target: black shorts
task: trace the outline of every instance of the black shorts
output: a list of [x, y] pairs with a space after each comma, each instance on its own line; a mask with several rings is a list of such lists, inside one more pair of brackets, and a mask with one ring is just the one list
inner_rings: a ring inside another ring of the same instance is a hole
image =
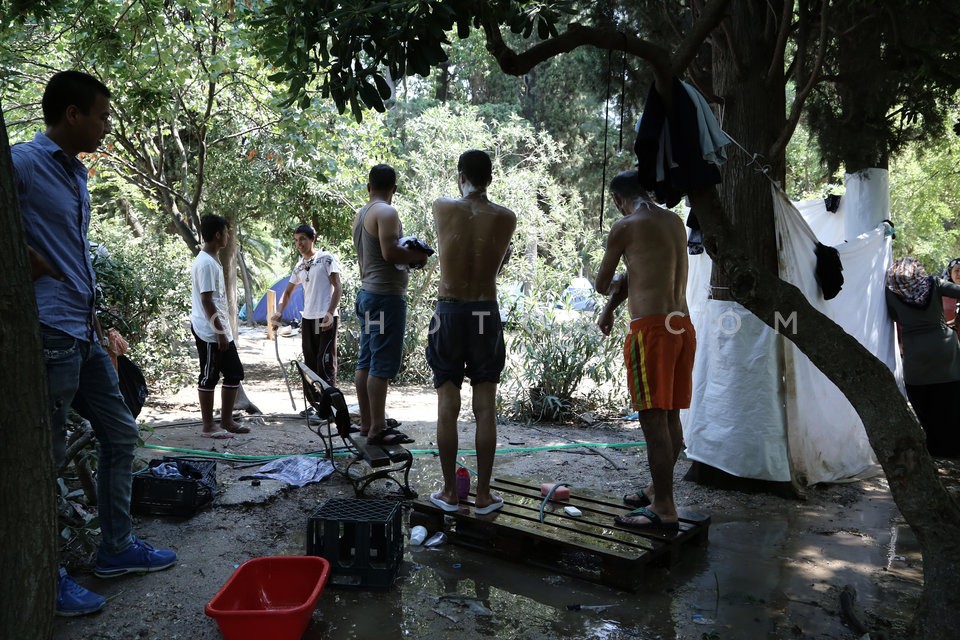
[[438, 387], [451, 380], [459, 389], [465, 377], [469, 378], [472, 385], [485, 382], [499, 383], [505, 363], [505, 346], [498, 304], [494, 301], [455, 302], [450, 301], [438, 301], [430, 324], [426, 356], [434, 374], [434, 387]]
[[220, 351], [216, 343], [208, 343], [200, 338], [193, 332], [199, 356], [200, 370], [198, 381], [198, 389], [212, 391], [216, 386], [222, 374], [224, 387], [238, 387], [244, 378], [244, 372], [235, 343], [231, 341], [226, 351]]

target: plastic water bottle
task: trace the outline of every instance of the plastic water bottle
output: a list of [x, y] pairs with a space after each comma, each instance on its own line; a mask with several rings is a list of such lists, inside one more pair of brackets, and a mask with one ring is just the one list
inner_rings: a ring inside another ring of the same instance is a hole
[[410, 541], [411, 545], [419, 546], [423, 543], [425, 539], [428, 532], [426, 528], [420, 525], [412, 527], [410, 534]]
[[424, 542], [424, 547], [432, 547], [439, 546], [445, 543], [447, 538], [444, 532], [440, 531]]
[[469, 497], [471, 480], [469, 471], [463, 467], [458, 467], [456, 471], [456, 487], [458, 498], [463, 501]]

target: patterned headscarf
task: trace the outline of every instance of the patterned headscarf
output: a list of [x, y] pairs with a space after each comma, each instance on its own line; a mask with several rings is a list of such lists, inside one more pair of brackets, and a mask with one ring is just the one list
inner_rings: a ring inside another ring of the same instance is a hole
[[931, 287], [931, 282], [923, 266], [914, 257], [905, 257], [895, 261], [887, 271], [886, 282], [887, 288], [901, 299], [904, 303], [919, 307], [926, 307], [930, 299]]
[[953, 258], [949, 263], [945, 271], [944, 270], [943, 278], [955, 284], [960, 284], [960, 283], [954, 282], [951, 277], [951, 272], [956, 265], [960, 263], [960, 258]]

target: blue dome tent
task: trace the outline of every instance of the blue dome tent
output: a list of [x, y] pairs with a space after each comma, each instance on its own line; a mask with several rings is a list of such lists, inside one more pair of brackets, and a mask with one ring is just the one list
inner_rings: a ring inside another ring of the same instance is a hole
[[[295, 288], [290, 301], [283, 310], [282, 320], [285, 324], [295, 320], [299, 322], [301, 318], [301, 314], [304, 304], [303, 289], [302, 285]], [[267, 295], [264, 294], [256, 306], [253, 312], [253, 320], [259, 324], [267, 324], [266, 312], [267, 308]], [[288, 283], [289, 276], [284, 276], [269, 288], [276, 292], [276, 299], [278, 303]]]

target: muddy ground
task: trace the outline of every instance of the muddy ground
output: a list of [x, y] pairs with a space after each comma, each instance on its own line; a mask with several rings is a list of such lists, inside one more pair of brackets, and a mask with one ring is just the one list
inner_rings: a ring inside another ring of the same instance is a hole
[[[544, 638], [662, 639], [859, 638], [842, 618], [839, 594], [846, 585], [856, 590], [856, 611], [874, 634], [902, 629], [912, 613], [922, 578], [916, 543], [893, 503], [885, 480], [878, 475], [854, 482], [809, 488], [804, 499], [715, 489], [682, 480], [691, 463], [681, 459], [676, 472], [678, 506], [711, 516], [708, 546], [688, 548], [679, 563], [669, 568], [649, 568], [637, 592], [629, 593], [449, 545], [431, 549], [408, 546], [396, 582], [389, 591], [325, 590], [304, 638]], [[187, 519], [136, 516], [136, 533], [154, 544], [175, 548], [179, 564], [168, 571], [109, 580], [96, 579], [81, 557], [70, 569], [82, 584], [110, 598], [107, 607], [97, 615], [56, 621], [55, 639], [123, 639], [190, 640], [222, 637], [214, 620], [204, 615], [204, 606], [241, 561], [261, 556], [304, 554], [308, 514], [330, 497], [353, 497], [352, 487], [336, 473], [319, 484], [293, 489], [268, 480], [256, 485], [238, 478], [256, 468], [219, 461], [217, 474], [220, 487], [215, 505]], [[153, 447], [219, 452], [249, 455], [289, 455], [320, 450], [320, 441], [294, 412], [275, 359], [273, 345], [246, 331], [239, 346], [248, 373], [245, 388], [264, 415], [243, 417], [253, 433], [220, 442], [199, 437], [194, 389], [150, 399], [140, 418], [154, 428], [145, 434], [144, 460], [170, 453]], [[498, 455], [494, 473], [539, 481], [555, 480], [617, 496], [650, 480], [642, 447], [609, 448], [505, 453]], [[499, 448], [534, 448], [574, 442], [631, 444], [643, 440], [637, 422], [617, 421], [585, 425], [500, 425]], [[410, 449], [434, 449], [436, 402], [432, 388], [393, 388], [388, 398], [388, 411], [416, 441]], [[411, 483], [423, 497], [439, 485], [439, 463], [430, 453], [416, 455]], [[472, 447], [472, 424], [465, 410], [460, 428], [462, 448]], [[298, 338], [280, 339], [281, 356], [291, 360], [299, 350]], [[293, 384], [297, 411], [303, 409], [302, 395]], [[342, 384], [349, 403], [355, 401], [349, 384]], [[597, 606], [573, 611], [567, 607], [580, 604]], [[469, 389], [464, 390], [464, 409], [469, 407]], [[946, 468], [953, 483], [957, 469]]]

